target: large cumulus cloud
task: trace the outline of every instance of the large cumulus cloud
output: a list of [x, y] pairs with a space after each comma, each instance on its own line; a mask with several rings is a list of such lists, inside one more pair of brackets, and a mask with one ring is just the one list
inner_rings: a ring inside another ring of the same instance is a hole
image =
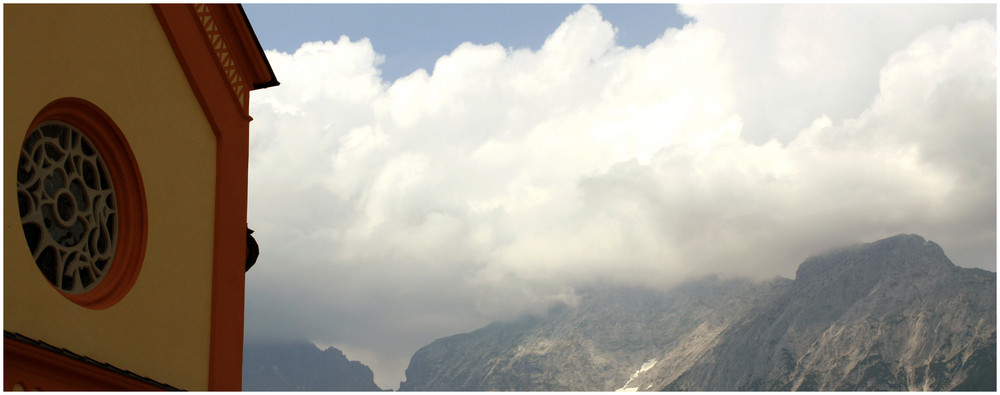
[[912, 231], [939, 242], [958, 265], [996, 269], [996, 35], [994, 6], [771, 6], [681, 7], [695, 21], [643, 47], [625, 48], [615, 45], [615, 29], [590, 5], [569, 16], [538, 50], [465, 43], [437, 61], [433, 70], [419, 70], [395, 81], [383, 81], [378, 71], [382, 58], [367, 40], [306, 43], [294, 53], [267, 52], [282, 86], [254, 93], [252, 109], [249, 221], [261, 245], [260, 262], [247, 277], [247, 339], [252, 340], [299, 338], [336, 346], [373, 367], [382, 387], [395, 387], [412, 352], [428, 341], [572, 298], [574, 288], [600, 281], [665, 288], [694, 276], [716, 273], [755, 277], [790, 276], [808, 254], [841, 245]]

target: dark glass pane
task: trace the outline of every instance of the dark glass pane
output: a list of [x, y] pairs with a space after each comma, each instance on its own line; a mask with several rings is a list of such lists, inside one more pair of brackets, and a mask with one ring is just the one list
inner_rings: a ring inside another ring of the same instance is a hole
[[107, 221], [107, 228], [108, 232], [112, 235], [116, 234], [117, 230], [117, 218], [116, 214], [110, 214]]
[[97, 245], [96, 243], [97, 250], [95, 255], [105, 255], [108, 251], [109, 241], [106, 233], [99, 228], [94, 232], [98, 234], [97, 235]]
[[100, 189], [109, 189], [110, 187], [110, 177], [106, 174], [106, 170], [103, 167], [99, 166], [98, 171], [98, 173], [100, 177]]
[[31, 151], [32, 153], [32, 158], [33, 162], [37, 165], [41, 165], [45, 156], [43, 150], [41, 149], [35, 149]]
[[65, 155], [60, 147], [56, 146], [52, 144], [45, 144], [44, 149], [47, 156], [55, 161], [61, 160]]
[[36, 132], [32, 132], [25, 141], [24, 146], [27, 149], [25, 150], [30, 152], [32, 148], [36, 145], [40, 138], [40, 134]]
[[57, 284], [57, 276], [58, 274], [56, 269], [58, 264], [58, 257], [54, 248], [50, 246], [44, 249], [39, 255], [36, 264], [43, 274], [53, 285]]
[[88, 156], [93, 156], [96, 152], [96, 151], [90, 144], [87, 140], [81, 139], [81, 149], [82, 153]]
[[31, 200], [30, 196], [24, 191], [19, 190], [17, 195], [18, 199], [19, 213], [22, 218], [26, 216], [30, 213], [32, 207]]
[[50, 196], [55, 196], [58, 189], [63, 188], [66, 184], [65, 176], [61, 173], [63, 172], [56, 170], [58, 171], [53, 172], [51, 176], [45, 178], [43, 183], [46, 193]]
[[96, 279], [94, 275], [91, 271], [89, 267], [84, 266], [78, 271], [81, 282], [83, 287], [86, 288], [95, 282]]
[[20, 156], [19, 159], [17, 174], [17, 183], [22, 184], [29, 182], [34, 175], [34, 170], [30, 166], [30, 161], [26, 158], [24, 156]]
[[30, 249], [33, 253], [37, 251], [42, 234], [42, 229], [35, 224], [31, 223], [27, 223], [22, 226], [24, 232]]
[[81, 167], [81, 173], [84, 183], [89, 187], [93, 189], [98, 189], [97, 180], [97, 172], [92, 163], [88, 161], [84, 161]]
[[56, 205], [58, 214], [60, 219], [64, 221], [70, 221], [75, 213], [75, 205], [74, 200], [69, 194], [63, 193], [58, 196]]
[[77, 174], [75, 163], [74, 165], [74, 160], [71, 158], [67, 158], [63, 165], [63, 169], [65, 170], [66, 174], [73, 175]]

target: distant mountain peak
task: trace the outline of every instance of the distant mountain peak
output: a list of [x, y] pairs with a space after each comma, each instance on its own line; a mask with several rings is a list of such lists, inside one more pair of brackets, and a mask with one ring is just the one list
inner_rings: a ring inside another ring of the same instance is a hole
[[916, 234], [910, 234], [902, 233], [896, 235], [872, 242], [866, 244], [891, 243], [923, 244], [930, 242], [921, 236]]
[[802, 263], [796, 273], [796, 279], [807, 280], [818, 277], [827, 278], [847, 275], [855, 278], [861, 276], [869, 278], [915, 270], [945, 270], [954, 266], [939, 245], [916, 234], [900, 234], [873, 242], [835, 249], [825, 253], [811, 256]]
[[349, 361], [342, 351], [333, 347], [322, 350], [311, 342], [302, 341], [291, 343], [267, 344], [252, 343], [244, 345], [243, 377], [243, 391], [381, 391], [374, 382], [372, 369], [357, 361]]
[[864, 244], [861, 246], [869, 246], [877, 248], [897, 248], [918, 249], [922, 252], [928, 252], [937, 257], [947, 260], [942, 248], [936, 243], [916, 234], [899, 234], [873, 242]]

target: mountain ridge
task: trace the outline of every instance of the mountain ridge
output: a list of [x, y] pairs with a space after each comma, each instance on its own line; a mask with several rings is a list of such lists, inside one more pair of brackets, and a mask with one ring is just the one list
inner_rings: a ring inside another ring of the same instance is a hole
[[302, 341], [281, 343], [251, 343], [244, 345], [243, 376], [243, 391], [382, 391], [375, 383], [372, 369], [358, 361], [349, 361], [342, 351], [333, 347], [322, 350], [311, 342]]
[[439, 339], [415, 352], [399, 390], [705, 390], [929, 390], [996, 389], [996, 272], [956, 267], [940, 246], [917, 235], [902, 234], [873, 242], [836, 249], [809, 257], [799, 266], [794, 280], [778, 278], [761, 282], [712, 276], [686, 283], [667, 292], [604, 287], [581, 290], [580, 304], [553, 309], [547, 316], [493, 324], [472, 332]]

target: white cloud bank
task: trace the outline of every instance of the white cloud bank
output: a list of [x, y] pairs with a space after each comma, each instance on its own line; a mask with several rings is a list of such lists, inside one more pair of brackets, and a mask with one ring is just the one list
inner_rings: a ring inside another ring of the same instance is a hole
[[247, 339], [299, 338], [337, 347], [374, 368], [380, 387], [396, 388], [412, 352], [437, 337], [472, 330], [492, 320], [542, 308], [554, 301], [571, 299], [574, 287], [602, 281], [664, 288], [694, 276], [717, 273], [766, 278], [778, 275], [789, 277], [807, 255], [837, 246], [903, 233], [917, 233], [940, 243], [956, 264], [996, 270], [996, 6], [683, 6], [694, 22], [643, 47], [625, 48], [615, 45], [615, 29], [590, 5], [569, 16], [538, 50], [464, 44], [438, 60], [432, 73], [422, 70], [390, 83], [379, 78], [380, 57], [367, 40], [306, 43], [293, 54], [267, 52], [282, 86], [253, 93], [249, 217], [261, 247], [260, 261], [247, 276]]

